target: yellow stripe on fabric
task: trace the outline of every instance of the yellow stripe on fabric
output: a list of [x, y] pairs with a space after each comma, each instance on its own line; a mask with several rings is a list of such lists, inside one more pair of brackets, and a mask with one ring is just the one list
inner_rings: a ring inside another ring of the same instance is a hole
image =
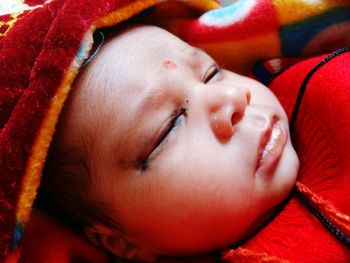
[[219, 6], [220, 8], [220, 4], [215, 1], [211, 0], [207, 1], [199, 0], [190, 0], [186, 1], [186, 0], [182, 2], [186, 2], [187, 5], [194, 7], [198, 9], [201, 9], [202, 11], [206, 11], [218, 8]]
[[116, 25], [118, 23], [126, 20], [132, 16], [158, 3], [162, 2], [162, 0], [141, 0], [132, 3], [128, 5], [113, 12], [112, 12], [105, 16], [98, 19], [94, 22], [94, 25], [98, 28]]
[[17, 21], [19, 16], [20, 16], [20, 13], [14, 13], [16, 14], [12, 14], [11, 17], [12, 19], [9, 20], [5, 22], [6, 21], [0, 21], [0, 29], [3, 26], [8, 26], [8, 27], [5, 31], [4, 33], [0, 33], [0, 37], [2, 37], [6, 35], [13, 27]]
[[[124, 21], [134, 15], [154, 5], [166, 1], [162, 0], [141, 0], [132, 3], [126, 6], [108, 14], [106, 17], [102, 17], [95, 21], [94, 25], [98, 28], [116, 25], [118, 23]], [[217, 8], [220, 5], [216, 1], [212, 0], [183, 0], [186, 4], [192, 7], [203, 10], [203, 11]]]
[[68, 95], [72, 83], [78, 72], [78, 68], [72, 66], [68, 71], [62, 83], [53, 99], [50, 107], [49, 108], [32, 148], [32, 153], [27, 163], [25, 174], [23, 179], [21, 193], [18, 201], [16, 219], [20, 222], [25, 223], [28, 221], [33, 202], [36, 196], [37, 189], [39, 185], [43, 167], [55, 128], [55, 126], [64, 103]]
[[335, 7], [339, 7], [350, 6], [350, 0], [339, 0], [317, 1], [295, 0], [273, 0], [274, 5], [276, 9], [281, 25], [287, 25], [299, 21], [301, 21], [308, 18], [322, 13]]

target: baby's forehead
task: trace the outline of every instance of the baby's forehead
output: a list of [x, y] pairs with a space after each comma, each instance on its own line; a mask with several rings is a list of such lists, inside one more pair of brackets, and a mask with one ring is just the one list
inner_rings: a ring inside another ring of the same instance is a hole
[[178, 56], [180, 57], [191, 52], [192, 47], [174, 35], [165, 30], [158, 27], [146, 25], [136, 25], [132, 26], [129, 26], [121, 30], [116, 34], [112, 35], [108, 40], [106, 44], [103, 48], [105, 52], [109, 53], [109, 56], [113, 56], [116, 60], [134, 61], [153, 61], [158, 58], [162, 58], [166, 56]]
[[154, 82], [155, 75], [164, 74], [164, 69], [168, 70], [172, 70], [178, 74], [184, 73], [189, 66], [197, 61], [195, 58], [199, 56], [203, 52], [189, 45], [170, 33], [160, 28], [152, 26], [133, 26], [125, 29], [108, 39], [92, 62], [85, 77], [89, 78], [94, 83], [105, 83], [112, 87], [116, 85], [120, 86], [127, 85], [136, 85], [137, 79], [144, 79], [145, 82]]

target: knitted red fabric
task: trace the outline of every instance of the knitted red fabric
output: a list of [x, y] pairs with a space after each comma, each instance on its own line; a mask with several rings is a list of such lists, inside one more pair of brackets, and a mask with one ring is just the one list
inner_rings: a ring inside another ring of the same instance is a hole
[[[297, 187], [319, 211], [323, 213], [335, 226], [349, 236], [350, 222], [350, 153], [349, 149], [350, 141], [350, 125], [348, 118], [350, 111], [350, 98], [349, 94], [350, 82], [350, 53], [345, 53], [329, 62], [319, 69], [309, 82], [301, 106], [294, 132], [294, 143], [301, 161], [301, 165]], [[327, 230], [309, 210], [294, 196], [274, 220], [241, 247], [259, 255], [263, 253], [292, 262], [350, 262], [350, 251]], [[281, 101], [290, 117], [300, 85], [307, 74], [323, 57], [319, 57], [302, 62], [291, 67], [274, 80], [270, 86]], [[237, 256], [237, 251], [233, 250], [224, 255], [227, 262], [236, 262]], [[262, 257], [249, 262], [259, 262], [265, 257]]]

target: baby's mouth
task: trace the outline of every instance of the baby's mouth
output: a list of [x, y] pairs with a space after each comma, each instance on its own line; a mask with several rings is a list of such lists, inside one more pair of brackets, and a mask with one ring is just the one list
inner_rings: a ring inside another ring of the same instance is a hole
[[287, 140], [287, 135], [285, 129], [280, 124], [277, 118], [273, 118], [270, 125], [268, 129], [266, 130], [260, 145], [259, 150], [257, 165], [256, 170], [264, 168], [268, 169], [269, 168], [276, 163], [282, 153], [284, 147]]

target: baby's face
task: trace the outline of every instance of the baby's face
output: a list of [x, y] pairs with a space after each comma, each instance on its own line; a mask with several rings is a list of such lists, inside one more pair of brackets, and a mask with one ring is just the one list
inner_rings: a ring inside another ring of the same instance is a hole
[[124, 230], [123, 234], [139, 247], [144, 247], [157, 254], [173, 254], [182, 255], [200, 253], [231, 245], [242, 239], [257, 226], [266, 215], [287, 196], [295, 182], [298, 168], [298, 160], [290, 140], [287, 117], [275, 96], [264, 86], [253, 80], [219, 68], [215, 61], [202, 51], [190, 46], [164, 30], [153, 27], [137, 27], [120, 34], [105, 45], [93, 62], [82, 74], [78, 82], [79, 89], [72, 95], [70, 122], [66, 131], [71, 141], [84, 139], [90, 153], [89, 164], [93, 179], [94, 192], [115, 209], [115, 215]]

